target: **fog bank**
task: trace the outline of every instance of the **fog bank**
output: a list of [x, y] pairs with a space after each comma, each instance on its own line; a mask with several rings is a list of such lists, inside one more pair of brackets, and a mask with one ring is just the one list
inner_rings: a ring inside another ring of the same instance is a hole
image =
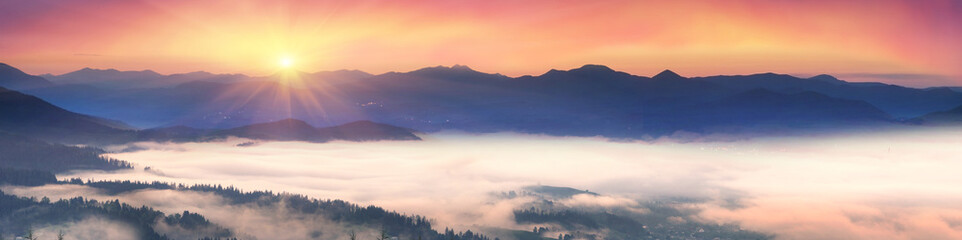
[[[139, 169], [120, 172], [75, 172], [59, 177], [101, 180], [134, 180], [233, 185], [246, 190], [268, 190], [297, 193], [323, 199], [341, 199], [434, 218], [440, 228], [474, 229], [483, 226], [531, 230], [513, 222], [512, 211], [531, 199], [497, 199], [492, 194], [538, 184], [586, 189], [603, 195], [597, 196], [578, 195], [560, 204], [577, 208], [622, 209], [644, 212], [643, 202], [671, 200], [697, 209], [697, 220], [708, 222], [736, 222], [749, 229], [775, 234], [782, 239], [962, 239], [962, 189], [956, 185], [962, 181], [962, 137], [962, 129], [933, 128], [908, 132], [869, 133], [856, 135], [782, 138], [762, 138], [725, 142], [614, 142], [599, 138], [552, 137], [516, 134], [471, 135], [448, 133], [427, 135], [422, 142], [335, 142], [319, 144], [295, 142], [267, 142], [249, 147], [237, 147], [238, 139], [225, 142], [168, 144], [138, 142], [135, 146], [147, 150], [109, 155], [135, 163]], [[218, 209], [216, 198], [187, 207], [218, 220], [219, 211], [226, 215], [238, 209]], [[161, 192], [153, 191], [140, 200], [160, 209], [183, 210], [185, 201], [170, 201], [173, 206], [162, 206], [164, 201], [149, 200]], [[256, 223], [263, 212], [254, 212], [249, 220]], [[124, 199], [137, 203], [137, 194], [127, 194]], [[52, 189], [31, 193], [52, 194]], [[237, 224], [221, 224], [230, 227], [244, 227]], [[18, 194], [32, 194], [22, 188]]]

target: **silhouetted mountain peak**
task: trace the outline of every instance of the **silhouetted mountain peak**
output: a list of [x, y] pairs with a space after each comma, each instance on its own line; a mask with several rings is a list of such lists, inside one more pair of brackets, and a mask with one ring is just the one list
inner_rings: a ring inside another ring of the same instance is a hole
[[569, 70], [569, 72], [576, 72], [595, 73], [611, 73], [616, 72], [616, 71], [608, 67], [603, 65], [587, 64], [579, 68]]
[[539, 76], [547, 76], [560, 74], [566, 72], [561, 70], [555, 69], [550, 69], [550, 70]]
[[121, 73], [121, 71], [114, 69], [98, 69], [87, 67], [83, 68], [75, 71], [66, 73], [58, 76], [71, 77], [79, 77], [77, 76], [87, 77], [93, 74], [114, 74]]
[[545, 73], [539, 76], [540, 77], [551, 79], [580, 79], [589, 80], [612, 79], [631, 76], [630, 74], [622, 72], [616, 71], [608, 67], [603, 65], [588, 64], [581, 67], [568, 70], [567, 71], [552, 69]]
[[182, 74], [193, 74], [210, 75], [214, 75], [213, 73], [205, 71], [193, 71], [195, 72], [181, 73]]
[[748, 76], [758, 76], [769, 79], [769, 80], [774, 79], [797, 79], [799, 78], [786, 74], [780, 74], [771, 72], [767, 72], [765, 73], [750, 75]]
[[827, 82], [838, 83], [845, 82], [837, 78], [833, 76], [826, 74], [821, 74], [808, 78], [812, 80], [817, 80]]
[[475, 71], [469, 67], [465, 65], [456, 64], [451, 67], [449, 67], [453, 70], [471, 71]]
[[674, 80], [685, 79], [687, 78], [683, 77], [676, 73], [670, 70], [667, 69], [652, 77], [652, 79], [657, 80]]
[[463, 65], [456, 64], [450, 67], [446, 66], [440, 65], [433, 67], [428, 67], [422, 68], [411, 72], [478, 72], [467, 66]]
[[810, 79], [823, 80], [830, 80], [837, 81], [839, 80], [835, 77], [827, 74], [821, 74], [811, 77], [810, 78]]
[[99, 72], [118, 72], [117, 70], [113, 69], [96, 69], [88, 67], [84, 67], [84, 68], [71, 72], [72, 73], [76, 73]]
[[480, 72], [464, 65], [454, 65], [450, 67], [444, 66], [428, 67], [409, 72], [406, 74], [412, 74], [418, 76], [432, 78], [455, 80], [463, 80], [467, 79], [476, 80], [488, 78], [497, 78], [502, 79], [507, 77], [500, 74], [492, 74]]

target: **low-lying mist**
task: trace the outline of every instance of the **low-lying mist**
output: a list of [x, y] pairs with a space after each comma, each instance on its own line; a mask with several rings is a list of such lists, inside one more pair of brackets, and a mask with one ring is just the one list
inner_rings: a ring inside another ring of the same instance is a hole
[[[477, 135], [454, 133], [440, 133], [423, 136], [424, 141], [338, 142], [323, 143], [283, 142], [264, 142], [245, 147], [235, 146], [244, 139], [205, 143], [138, 143], [112, 149], [144, 149], [109, 155], [138, 165], [136, 170], [113, 172], [87, 171], [69, 173], [58, 177], [100, 180], [131, 180], [232, 185], [242, 189], [297, 193], [321, 199], [342, 199], [361, 204], [370, 204], [405, 213], [423, 215], [435, 220], [436, 228], [477, 229], [492, 227], [531, 231], [531, 225], [517, 224], [512, 212], [531, 200], [523, 198], [498, 198], [498, 194], [537, 185], [562, 186], [588, 190], [602, 195], [580, 195], [558, 202], [569, 207], [646, 213], [645, 203], [671, 201], [695, 210], [691, 218], [708, 223], [736, 223], [747, 229], [772, 234], [781, 239], [962, 239], [962, 173], [962, 128], [933, 128], [913, 131], [897, 131], [848, 135], [766, 138], [720, 142], [615, 142], [600, 138], [553, 137], [505, 133]], [[261, 237], [285, 232], [249, 233], [279, 220], [272, 209], [236, 209], [224, 205], [214, 196], [189, 196], [169, 190], [151, 190], [124, 194], [118, 197], [132, 204], [146, 204], [169, 213], [188, 210], [209, 216], [213, 222]], [[28, 196], [72, 197], [80, 195], [99, 196], [97, 192], [82, 186], [2, 189], [6, 192]], [[110, 200], [118, 196], [100, 196]]]
[[58, 235], [62, 233], [64, 240], [104, 239], [136, 239], [137, 235], [128, 224], [118, 221], [105, 219], [97, 217], [88, 217], [78, 221], [57, 225], [48, 225], [40, 226], [33, 232], [33, 236], [37, 239], [57, 239]]

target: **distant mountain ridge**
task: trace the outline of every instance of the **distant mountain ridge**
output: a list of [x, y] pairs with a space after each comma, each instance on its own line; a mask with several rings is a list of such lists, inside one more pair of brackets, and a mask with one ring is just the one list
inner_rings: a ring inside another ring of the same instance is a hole
[[114, 69], [100, 69], [84, 68], [79, 70], [59, 75], [44, 74], [40, 76], [57, 84], [84, 84], [107, 89], [127, 89], [148, 88], [171, 87], [181, 84], [194, 81], [221, 82], [233, 82], [249, 78], [241, 74], [214, 74], [202, 71], [164, 75], [151, 70], [131, 71], [121, 71]]
[[846, 129], [883, 124], [897, 124], [929, 113], [947, 110], [962, 104], [962, 93], [949, 88], [917, 89], [879, 83], [849, 83], [826, 74], [805, 78], [773, 73], [732, 76], [686, 77], [667, 69], [651, 77], [638, 76], [614, 70], [606, 66], [589, 64], [570, 70], [551, 70], [537, 76], [510, 77], [480, 72], [463, 65], [429, 67], [407, 72], [392, 72], [376, 75], [354, 70], [329, 71], [312, 73], [289, 72], [234, 81], [189, 81], [170, 87], [127, 89], [107, 89], [84, 84], [70, 84], [30, 89], [26, 91], [69, 109], [120, 120], [144, 127], [184, 126], [201, 129], [231, 129], [259, 123], [276, 121], [278, 115], [303, 120], [309, 125], [325, 125], [331, 122], [350, 122], [366, 120], [423, 131], [458, 130], [473, 132], [509, 131], [569, 136], [602, 136], [618, 138], [641, 138], [662, 136], [681, 131], [708, 134], [736, 129], [749, 132], [765, 132], [759, 126], [789, 129], [802, 128]]

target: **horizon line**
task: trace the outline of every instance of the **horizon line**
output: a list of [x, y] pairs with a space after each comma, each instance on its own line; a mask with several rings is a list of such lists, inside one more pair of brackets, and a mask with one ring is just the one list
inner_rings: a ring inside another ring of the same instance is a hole
[[[773, 74], [793, 76], [798, 78], [807, 79], [822, 75], [827, 75], [846, 82], [880, 83], [920, 89], [944, 87], [962, 87], [962, 82], [958, 85], [931, 85], [923, 87], [906, 85], [902, 83], [877, 80], [882, 79], [899, 80], [922, 79], [959, 80], [962, 76], [955, 76], [919, 73], [898, 73], [894, 72], [886, 73], [856, 72], [832, 73], [783, 73], [770, 71], [735, 74], [723, 74], [691, 76], [687, 76], [669, 68], [663, 70], [651, 75], [642, 75], [630, 72], [617, 70], [604, 64], [587, 63], [575, 68], [565, 69], [551, 68], [539, 74], [527, 74], [512, 76], [497, 72], [486, 72], [477, 70], [467, 65], [457, 63], [450, 65], [439, 65], [427, 66], [407, 71], [390, 71], [379, 73], [374, 73], [358, 69], [351, 69], [345, 68], [329, 70], [305, 71], [298, 69], [279, 69], [269, 74], [252, 75], [236, 72], [221, 72], [217, 73], [203, 70], [163, 73], [152, 69], [128, 70], [123, 70], [116, 68], [101, 68], [85, 67], [59, 74], [49, 73], [36, 74], [24, 72], [28, 74], [41, 77], [44, 75], [59, 76], [87, 69], [106, 71], [113, 70], [121, 72], [143, 72], [147, 71], [166, 76], [195, 73], [207, 73], [217, 75], [240, 75], [251, 78], [269, 77], [273, 75], [287, 71], [292, 71], [309, 74], [314, 74], [326, 72], [349, 71], [356, 71], [376, 76], [393, 73], [409, 73], [421, 70], [439, 67], [453, 69], [459, 67], [463, 67], [479, 73], [500, 75], [511, 78], [517, 78], [529, 76], [534, 77], [541, 76], [552, 71], [569, 71], [592, 66], [601, 66], [613, 71], [625, 73], [634, 76], [652, 78], [663, 71], [670, 71], [687, 78], [695, 78], [725, 76], [746, 76], [764, 74]], [[876, 81], [850, 81], [848, 77], [876, 79]], [[0, 62], [22, 71], [22, 69], [4, 62]]]

